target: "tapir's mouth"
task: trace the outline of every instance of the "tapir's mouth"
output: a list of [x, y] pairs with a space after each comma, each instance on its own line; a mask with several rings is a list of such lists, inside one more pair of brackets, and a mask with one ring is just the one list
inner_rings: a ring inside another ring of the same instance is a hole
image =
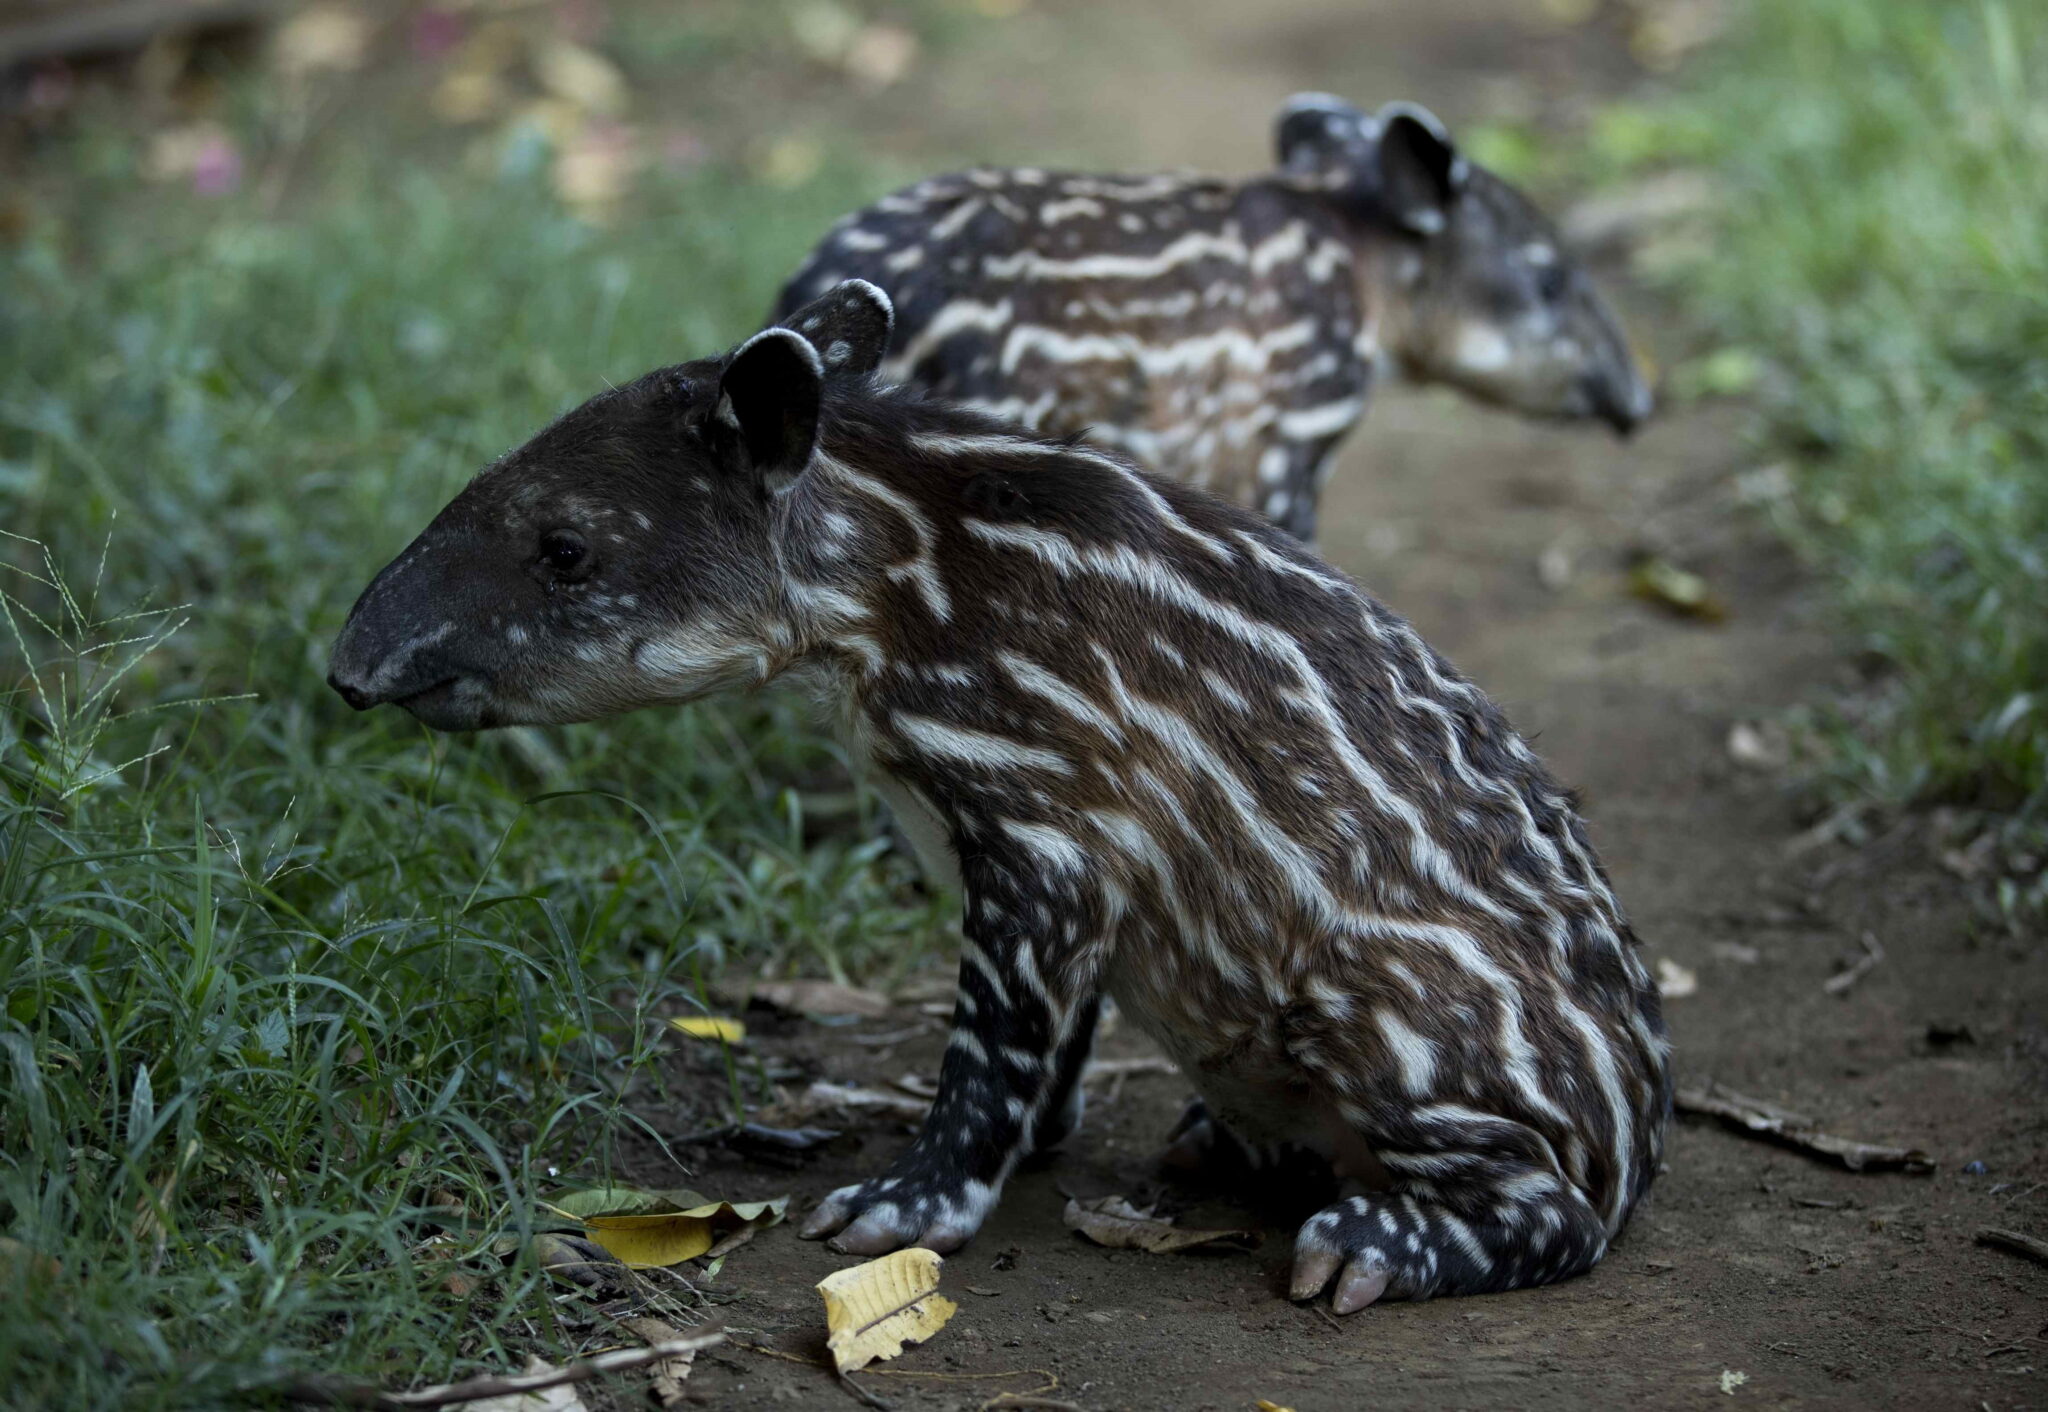
[[468, 731], [486, 728], [491, 723], [485, 709], [486, 695], [481, 689], [481, 683], [461, 676], [452, 676], [419, 691], [394, 699], [389, 703], [398, 706], [431, 728], [444, 731]]

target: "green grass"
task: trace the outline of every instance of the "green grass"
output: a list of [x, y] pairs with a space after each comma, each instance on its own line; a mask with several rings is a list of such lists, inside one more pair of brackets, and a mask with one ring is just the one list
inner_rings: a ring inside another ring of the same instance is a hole
[[[560, 1171], [600, 1174], [623, 1136], [660, 1139], [634, 1112], [719, 1118], [730, 1099], [724, 1081], [677, 1092], [660, 1019], [690, 1009], [724, 966], [882, 975], [928, 953], [942, 929], [935, 904], [916, 891], [799, 703], [776, 698], [565, 730], [435, 738], [393, 712], [354, 716], [323, 685], [326, 647], [360, 586], [477, 467], [610, 379], [719, 348], [753, 328], [780, 278], [831, 218], [900, 177], [844, 155], [807, 183], [772, 191], [719, 169], [648, 179], [614, 228], [594, 230], [560, 208], [527, 154], [480, 167], [348, 146], [274, 216], [257, 191], [217, 202], [137, 187], [138, 138], [95, 127], [44, 163], [72, 174], [0, 265], [0, 591], [0, 1226], [0, 1403], [73, 1407], [217, 1407], [305, 1367], [410, 1382], [520, 1364], [528, 1346], [559, 1362], [606, 1331], [562, 1326], [547, 1282], [492, 1250]], [[451, 1267], [490, 1276], [451, 1290]]]
[[1867, 691], [1810, 713], [1818, 781], [1836, 802], [1880, 808], [1941, 802], [1969, 810], [2004, 841], [2006, 910], [2043, 902], [2042, 861], [2048, 849], [2048, 347], [2048, 10], [2011, 0], [1758, 0], [1730, 47], [1708, 61], [1682, 97], [1647, 109], [1619, 109], [1594, 130], [1595, 145], [1623, 164], [1676, 160], [1711, 167], [1722, 184], [1709, 251], [1677, 275], [1689, 303], [1728, 344], [1762, 357], [1760, 452], [1792, 472], [1775, 519], [1827, 584], [1848, 628], [1877, 669]]

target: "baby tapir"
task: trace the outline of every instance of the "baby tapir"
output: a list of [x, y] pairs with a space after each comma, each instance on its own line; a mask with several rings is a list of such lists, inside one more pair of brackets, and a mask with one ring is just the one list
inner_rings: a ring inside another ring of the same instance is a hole
[[781, 293], [777, 318], [850, 276], [883, 286], [898, 307], [896, 337], [882, 373], [1051, 434], [1088, 430], [1157, 471], [1258, 509], [1305, 540], [1312, 537], [1322, 477], [1334, 447], [1362, 415], [1375, 364], [1387, 356], [1415, 375], [1536, 416], [1603, 419], [1626, 432], [1650, 412], [1651, 395], [1613, 315], [1544, 217], [1513, 187], [1461, 156], [1434, 116], [1399, 103], [1370, 116], [1328, 95], [1301, 95], [1286, 105], [1277, 124], [1280, 171], [1242, 181], [1175, 175], [1105, 177], [984, 169], [923, 181], [839, 222]]
[[482, 472], [363, 593], [334, 647], [331, 682], [357, 708], [390, 702], [442, 730], [578, 721], [800, 674], [837, 707], [845, 733], [933, 867], [963, 892], [965, 943], [951, 1040], [923, 1134], [882, 1175], [831, 1194], [803, 1230], [853, 1252], [958, 1247], [977, 1231], [1017, 1161], [1071, 1130], [1101, 993], [1179, 1060], [1204, 1095], [1180, 1143], [1330, 1165], [1356, 1192], [1308, 1219], [1296, 1242], [1293, 1295], [1308, 1299], [1335, 1280], [1339, 1311], [1390, 1298], [1503, 1290], [1572, 1276], [1599, 1260], [1656, 1170], [1670, 1100], [1659, 998], [1571, 801], [1485, 696], [1351, 581], [1259, 516], [1075, 440], [1051, 440], [872, 378], [890, 338], [886, 296], [856, 280], [719, 357], [666, 368], [591, 399]]

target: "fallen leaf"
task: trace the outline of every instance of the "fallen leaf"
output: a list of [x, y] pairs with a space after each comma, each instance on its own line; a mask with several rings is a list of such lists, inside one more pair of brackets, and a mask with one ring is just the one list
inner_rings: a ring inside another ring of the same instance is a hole
[[1742, 1371], [1724, 1370], [1719, 1378], [1720, 1388], [1723, 1394], [1732, 1396], [1736, 1387], [1746, 1384], [1749, 1380], [1747, 1373]]
[[1121, 1249], [1139, 1249], [1162, 1254], [1213, 1243], [1228, 1243], [1250, 1248], [1260, 1244], [1259, 1234], [1248, 1230], [1200, 1229], [1180, 1228], [1172, 1220], [1157, 1216], [1149, 1209], [1136, 1208], [1121, 1195], [1111, 1195], [1086, 1203], [1070, 1197], [1063, 1214], [1064, 1224], [1100, 1246]]
[[676, 1017], [670, 1021], [671, 1026], [682, 1033], [697, 1038], [716, 1039], [727, 1044], [735, 1044], [744, 1040], [746, 1033], [745, 1025], [738, 1020], [725, 1017], [701, 1016]]
[[[653, 1379], [648, 1393], [657, 1406], [673, 1406], [683, 1401], [687, 1395], [684, 1385], [692, 1370], [696, 1352], [692, 1351], [663, 1359], [652, 1367]], [[647, 1316], [635, 1316], [618, 1319], [619, 1325], [651, 1346], [682, 1339], [682, 1333], [662, 1320]]]
[[863, 1264], [835, 1272], [815, 1286], [825, 1301], [829, 1349], [840, 1374], [854, 1373], [874, 1361], [896, 1357], [907, 1344], [922, 1342], [937, 1333], [959, 1309], [955, 1303], [936, 1292], [943, 1260], [936, 1252], [912, 1246]]
[[796, 980], [755, 984], [750, 999], [787, 1012], [831, 1016], [855, 1016], [863, 1018], [883, 1018], [891, 1012], [890, 1000], [879, 993], [820, 980]]
[[1688, 997], [1698, 991], [1698, 980], [1696, 972], [1668, 958], [1659, 958], [1656, 964], [1659, 995], [1668, 999]]
[[1259, 1399], [1255, 1404], [1256, 1412], [1295, 1412], [1292, 1408], [1277, 1404], [1265, 1399]]
[[[580, 1221], [586, 1237], [629, 1268], [664, 1268], [706, 1255], [738, 1229], [770, 1227], [784, 1219], [789, 1198], [785, 1196], [766, 1201], [737, 1203], [705, 1200], [693, 1192], [656, 1193], [615, 1187], [568, 1194], [544, 1205], [554, 1212]], [[678, 1202], [697, 1198], [689, 1207]]]
[[594, 1216], [601, 1216], [674, 1212], [705, 1205], [711, 1199], [691, 1189], [681, 1188], [653, 1190], [620, 1184], [579, 1190], [558, 1194], [543, 1204], [557, 1213], [581, 1220]]
[[1728, 607], [1712, 590], [1704, 578], [1657, 555], [1645, 555], [1636, 562], [1629, 574], [1630, 589], [1636, 596], [1682, 615], [1712, 622], [1723, 621], [1728, 615]]
[[[587, 1412], [587, 1407], [572, 1384], [558, 1384], [535, 1391], [510, 1393], [470, 1401], [464, 1404], [469, 1412]], [[541, 1376], [557, 1372], [554, 1366], [537, 1356], [531, 1356], [523, 1371], [523, 1376]]]

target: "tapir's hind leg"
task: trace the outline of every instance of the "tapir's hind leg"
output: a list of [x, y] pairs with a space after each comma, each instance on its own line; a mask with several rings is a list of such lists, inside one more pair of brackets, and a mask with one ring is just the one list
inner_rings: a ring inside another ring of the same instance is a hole
[[1532, 1129], [1508, 1119], [1471, 1112], [1460, 1116], [1402, 1120], [1398, 1134], [1376, 1124], [1370, 1140], [1393, 1181], [1392, 1189], [1352, 1196], [1328, 1206], [1305, 1222], [1297, 1236], [1290, 1292], [1293, 1299], [1312, 1299], [1335, 1279], [1334, 1308], [1346, 1314], [1379, 1300], [1498, 1292], [1560, 1280], [1585, 1271], [1603, 1257], [1610, 1239], [1608, 1226], [1581, 1190], [1558, 1171], [1548, 1143]]

